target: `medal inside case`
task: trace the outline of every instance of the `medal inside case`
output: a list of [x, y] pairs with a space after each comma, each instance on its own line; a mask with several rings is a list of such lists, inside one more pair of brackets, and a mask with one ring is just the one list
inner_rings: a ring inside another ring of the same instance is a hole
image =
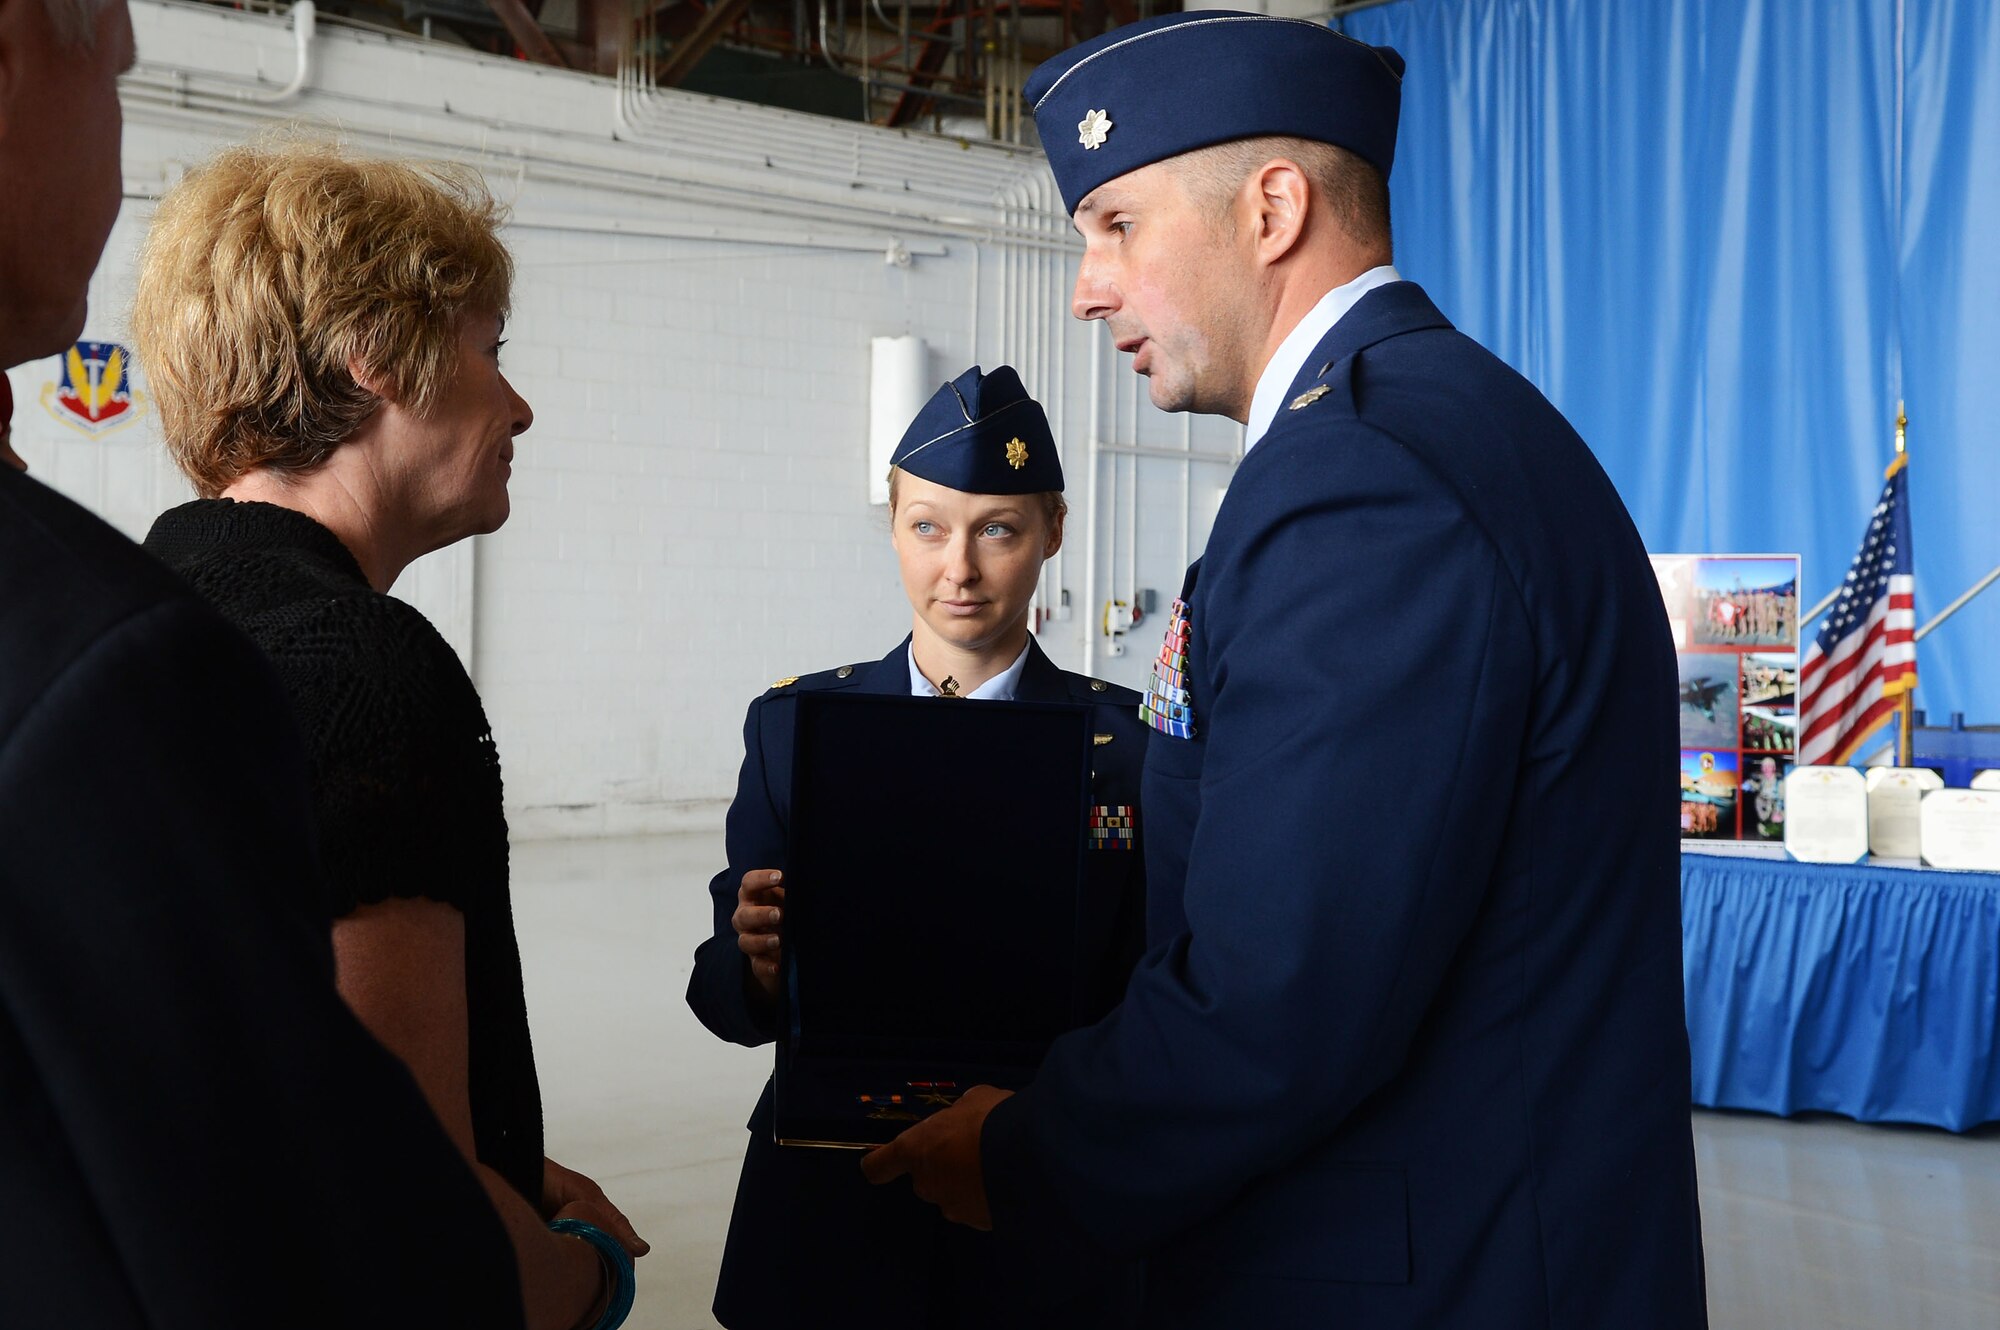
[[973, 701], [944, 706], [938, 700], [811, 692], [799, 697], [786, 884], [782, 1009], [775, 1089], [777, 1139], [783, 1144], [862, 1148], [882, 1143], [978, 1083], [1018, 1089], [1029, 1081], [1051, 1039], [1078, 1024], [1088, 992], [1077, 952], [1090, 808], [1092, 717], [1088, 707], [1055, 704]]

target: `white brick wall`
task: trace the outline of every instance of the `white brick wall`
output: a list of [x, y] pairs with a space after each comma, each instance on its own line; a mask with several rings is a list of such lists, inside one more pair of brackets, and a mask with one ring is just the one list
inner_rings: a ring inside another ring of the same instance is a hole
[[[234, 102], [235, 89], [289, 80], [292, 42], [282, 23], [223, 10], [135, 0], [141, 62], [127, 100], [127, 204], [93, 285], [89, 340], [123, 340], [134, 255], [159, 188], [221, 144], [256, 132], [264, 115], [295, 114], [370, 146], [476, 162], [517, 215], [508, 237], [520, 267], [505, 367], [537, 414], [516, 458], [512, 520], [498, 533], [424, 559], [398, 585], [468, 657], [496, 729], [516, 834], [593, 834], [716, 823], [733, 787], [744, 705], [774, 678], [881, 655], [908, 627], [883, 510], [866, 503], [869, 337], [910, 333], [925, 339], [939, 381], [973, 363], [1013, 362], [1048, 407], [1065, 451], [1073, 509], [1068, 546], [1048, 590], [1068, 589], [1074, 613], [1044, 628], [1044, 647], [1073, 668], [1102, 609], [1083, 605], [1091, 357], [1100, 357], [1099, 433], [1102, 439], [1228, 453], [1240, 434], [1231, 422], [1169, 418], [1151, 410], [1099, 332], [1066, 316], [1074, 253], [1033, 252], [998, 237], [992, 196], [1046, 176], [1037, 160], [989, 146], [890, 133], [694, 97], [669, 102], [686, 136], [639, 144], [619, 125], [612, 83], [324, 25], [307, 95], [267, 114]], [[1111, 456], [1100, 461], [1098, 600], [1150, 586], [1170, 601], [1188, 551], [1203, 541], [1228, 469], [1173, 461]], [[159, 448], [156, 417], [96, 440], [73, 434], [38, 404], [54, 361], [15, 369], [18, 445], [43, 477], [135, 536], [188, 492]], [[1158, 641], [1151, 622], [1099, 674], [1139, 685]], [[827, 217], [820, 171], [852, 170], [856, 199], [886, 200]], [[885, 264], [881, 250], [897, 236], [919, 252], [909, 268]], [[667, 234], [604, 234], [611, 223]]]

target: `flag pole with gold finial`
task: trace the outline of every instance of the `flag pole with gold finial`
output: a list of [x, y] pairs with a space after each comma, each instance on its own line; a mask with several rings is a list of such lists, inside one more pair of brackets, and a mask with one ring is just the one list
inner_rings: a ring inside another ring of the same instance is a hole
[[[1905, 688], [1898, 701], [1897, 713], [1898, 735], [1896, 764], [1900, 767], [1910, 767], [1913, 763], [1913, 706], [1914, 688]], [[1895, 450], [1898, 461], [1902, 461], [1906, 456], [1907, 417], [1903, 400], [1899, 399], [1895, 430]]]

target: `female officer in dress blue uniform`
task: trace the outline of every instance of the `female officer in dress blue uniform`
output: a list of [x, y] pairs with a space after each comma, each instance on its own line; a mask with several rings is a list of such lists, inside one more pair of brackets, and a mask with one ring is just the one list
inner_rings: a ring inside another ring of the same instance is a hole
[[[712, 880], [715, 932], [697, 951], [687, 1001], [717, 1036], [751, 1047], [774, 1039], [793, 727], [798, 693], [817, 690], [1084, 704], [1093, 708], [1093, 825], [1081, 938], [1098, 971], [1092, 1020], [1116, 1004], [1143, 943], [1143, 858], [1134, 832], [1146, 738], [1135, 692], [1058, 669], [1037, 646], [1026, 621], [1043, 562], [1061, 546], [1063, 475], [1043, 411], [1006, 366], [984, 376], [976, 367], [939, 389], [911, 426], [891, 461], [892, 536], [913, 613], [912, 633], [881, 659], [781, 681], [750, 705], [745, 727], [745, 757], [727, 823], [728, 866]], [[853, 1152], [776, 1146], [769, 1086], [755, 1109], [715, 1300], [714, 1314], [730, 1330], [847, 1326], [922, 1327], [1117, 1326], [1128, 1324], [1136, 1292], [1131, 1271], [1107, 1268], [1089, 1289], [1036, 1287], [997, 1266], [990, 1235], [947, 1224], [905, 1187], [871, 1188]], [[977, 938], [941, 938], [941, 946], [977, 947]], [[978, 814], [966, 809], [967, 830], [977, 835]]]

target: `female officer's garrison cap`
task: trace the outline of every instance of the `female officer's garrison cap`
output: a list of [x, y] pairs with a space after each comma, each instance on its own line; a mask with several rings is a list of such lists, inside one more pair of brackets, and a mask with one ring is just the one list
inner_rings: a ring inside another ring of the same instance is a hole
[[1024, 88], [1040, 137], [1070, 213], [1097, 186], [1155, 161], [1226, 141], [1270, 134], [1298, 137], [1343, 147], [1376, 167], [1386, 180], [1393, 162], [1404, 60], [1393, 49], [1373, 47], [1316, 22], [1221, 10], [1201, 10], [1168, 15], [1119, 27], [1054, 57], [1037, 68]]
[[898, 445], [890, 464], [916, 476], [953, 489], [976, 494], [1013, 495], [1062, 490], [1065, 480], [1043, 409], [1026, 391], [1013, 368], [1004, 365], [985, 375], [977, 365], [941, 387], [920, 411]]

